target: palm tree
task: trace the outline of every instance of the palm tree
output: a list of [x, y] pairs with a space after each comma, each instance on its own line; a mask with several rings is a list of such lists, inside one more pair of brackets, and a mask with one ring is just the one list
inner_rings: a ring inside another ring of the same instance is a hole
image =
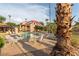
[[25, 18], [25, 21], [27, 21], [27, 18]]
[[11, 20], [11, 15], [8, 15], [9, 19], [9, 23]]
[[57, 27], [55, 22], [49, 22], [46, 26], [48, 30], [49, 33], [54, 33], [54, 35], [56, 31], [56, 27]]
[[50, 54], [52, 55], [56, 55], [54, 56], [59, 55], [66, 56], [67, 55], [74, 56], [75, 55], [79, 55], [78, 50], [71, 45], [71, 33], [72, 35], [71, 31], [72, 27], [71, 26], [72, 20], [71, 16], [72, 18], [72, 11], [71, 13], [72, 7], [71, 5], [73, 4], [65, 3], [57, 3], [56, 6], [56, 17], [57, 23], [56, 21], [57, 25], [57, 29], [56, 34], [57, 42], [53, 49], [52, 53]]

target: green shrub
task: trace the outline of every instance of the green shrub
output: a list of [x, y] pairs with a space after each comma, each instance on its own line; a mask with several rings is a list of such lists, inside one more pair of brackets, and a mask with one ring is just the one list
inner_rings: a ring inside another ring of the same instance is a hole
[[0, 48], [2, 48], [4, 46], [5, 42], [4, 43], [4, 38], [0, 37]]

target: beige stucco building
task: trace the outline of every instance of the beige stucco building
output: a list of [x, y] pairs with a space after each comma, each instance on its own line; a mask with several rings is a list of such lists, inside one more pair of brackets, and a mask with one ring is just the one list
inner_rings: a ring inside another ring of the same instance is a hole
[[25, 21], [21, 23], [20, 22], [19, 30], [22, 31], [27, 31], [34, 32], [35, 31], [35, 27], [36, 25], [39, 26], [44, 26], [44, 24], [35, 20], [30, 20], [32, 21]]

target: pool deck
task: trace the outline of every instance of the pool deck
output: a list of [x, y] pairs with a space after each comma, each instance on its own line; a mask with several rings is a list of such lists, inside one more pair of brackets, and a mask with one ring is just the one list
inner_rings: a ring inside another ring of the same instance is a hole
[[49, 55], [50, 52], [53, 46], [55, 45], [56, 41], [47, 39], [43, 39], [43, 41], [39, 42], [30, 42], [20, 41], [16, 43], [11, 43], [13, 44], [9, 43], [6, 43], [4, 47], [3, 46], [2, 51], [1, 55], [4, 56], [45, 56]]

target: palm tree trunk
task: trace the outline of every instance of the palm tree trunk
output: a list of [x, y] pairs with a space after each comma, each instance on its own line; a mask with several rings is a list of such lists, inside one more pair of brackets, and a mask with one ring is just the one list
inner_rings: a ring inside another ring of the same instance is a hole
[[78, 50], [71, 45], [71, 33], [72, 35], [71, 31], [72, 27], [71, 28], [72, 18], [71, 20], [72, 15], [71, 8], [72, 10], [71, 6], [72, 8], [71, 4], [65, 3], [59, 3], [55, 5], [57, 6], [56, 9], [56, 13], [57, 27], [57, 33], [56, 31], [57, 42], [53, 49], [52, 53], [50, 54], [53, 55], [58, 56], [58, 55], [62, 56], [60, 55], [64, 56], [68, 55], [71, 56], [75, 55], [79, 55]]

